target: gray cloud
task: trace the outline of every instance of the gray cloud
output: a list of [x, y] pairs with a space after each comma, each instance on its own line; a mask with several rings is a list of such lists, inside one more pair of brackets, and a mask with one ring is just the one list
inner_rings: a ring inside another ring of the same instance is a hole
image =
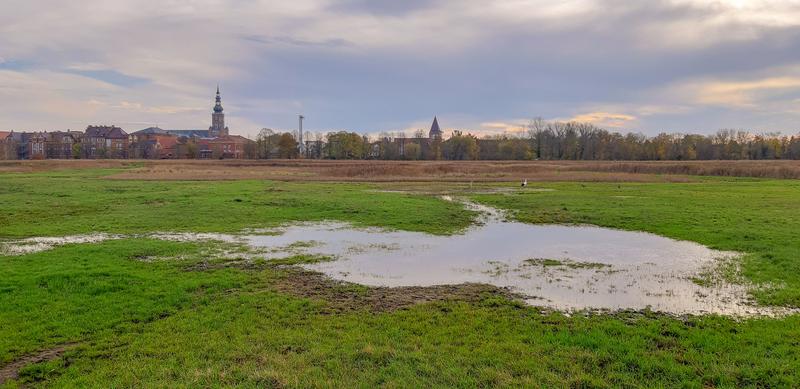
[[105, 70], [101, 69], [97, 70], [88, 70], [68, 69], [64, 72], [80, 75], [123, 87], [131, 87], [144, 84], [150, 81], [150, 80], [140, 77], [131, 76], [112, 70]]
[[222, 2], [204, 1], [173, 3], [153, 0], [101, 2], [76, 6], [61, 2], [9, 0], [0, 6], [0, 21], [0, 53], [1, 99], [15, 89], [16, 112], [0, 119], [0, 129], [33, 126], [60, 128], [67, 122], [113, 121], [166, 123], [172, 128], [200, 128], [206, 125], [212, 89], [220, 81], [232, 126], [253, 134], [259, 127], [294, 128], [298, 112], [306, 113], [309, 125], [318, 129], [347, 128], [370, 133], [416, 126], [438, 113], [444, 126], [481, 129], [483, 123], [517, 123], [535, 115], [550, 118], [633, 118], [612, 122], [649, 133], [667, 129], [711, 132], [722, 126], [791, 131], [800, 118], [797, 87], [749, 89], [745, 93], [750, 105], [712, 105], [703, 88], [720, 88], [720, 84], [764, 84], [764, 79], [796, 77], [800, 62], [800, 5], [777, 1], [755, 4], [684, 0], [636, 2], [607, 0], [485, 2], [476, 0], [348, 1], [299, 0], [291, 2], [257, 1]]
[[290, 36], [279, 36], [275, 37], [269, 36], [247, 35], [242, 37], [244, 40], [262, 44], [269, 46], [291, 46], [309, 48], [337, 48], [354, 45], [353, 43], [343, 39], [329, 39], [317, 41], [297, 39]]
[[344, 0], [331, 3], [328, 9], [335, 12], [350, 13], [350, 12], [374, 14], [384, 16], [394, 16], [396, 17], [405, 16], [411, 13], [432, 8], [443, 3], [441, 0], [406, 0], [402, 1], [386, 0]]

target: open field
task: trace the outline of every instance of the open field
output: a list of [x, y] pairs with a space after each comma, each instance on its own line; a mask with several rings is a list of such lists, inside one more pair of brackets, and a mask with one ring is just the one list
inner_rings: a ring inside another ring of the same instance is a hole
[[[753, 296], [757, 303], [800, 308], [800, 181], [752, 177], [791, 177], [800, 171], [797, 162], [622, 163], [504, 162], [435, 163], [251, 161], [43, 161], [0, 164], [0, 240], [105, 232], [125, 236], [98, 243], [70, 244], [22, 255], [0, 256], [0, 386], [85, 387], [186, 387], [211, 386], [276, 387], [414, 387], [537, 386], [608, 387], [630, 386], [683, 387], [795, 387], [800, 385], [800, 315], [778, 317], [677, 316], [647, 311], [610, 313], [586, 312], [569, 314], [522, 304], [512, 292], [484, 285], [401, 288], [375, 288], [338, 282], [292, 265], [317, 260], [301, 256], [275, 260], [246, 260], [247, 250], [236, 244], [211, 241], [166, 241], [132, 235], [159, 232], [233, 233], [294, 222], [337, 220], [355, 224], [442, 235], [460, 232], [472, 223], [477, 213], [432, 195], [453, 194], [509, 211], [510, 217], [528, 223], [588, 224], [652, 233], [745, 254], [728, 276], [754, 283]], [[517, 188], [520, 178], [532, 180], [528, 188]]]
[[144, 180], [244, 180], [251, 179], [293, 181], [324, 181], [385, 182], [407, 181], [440, 182], [518, 182], [525, 178], [538, 181], [677, 182], [691, 181], [691, 176], [713, 176], [800, 179], [800, 161], [664, 161], [652, 162], [574, 161], [346, 161], [320, 160], [140, 160], [46, 160], [42, 161], [0, 161], [0, 172], [16, 172], [29, 173], [69, 169], [126, 169], [108, 178]]

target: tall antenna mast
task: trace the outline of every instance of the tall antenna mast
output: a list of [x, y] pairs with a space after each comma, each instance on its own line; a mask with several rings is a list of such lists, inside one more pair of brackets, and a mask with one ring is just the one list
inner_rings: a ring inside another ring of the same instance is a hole
[[305, 118], [301, 113], [299, 116], [298, 114], [299, 120], [299, 149], [301, 156], [303, 155], [304, 151], [303, 130], [303, 121]]

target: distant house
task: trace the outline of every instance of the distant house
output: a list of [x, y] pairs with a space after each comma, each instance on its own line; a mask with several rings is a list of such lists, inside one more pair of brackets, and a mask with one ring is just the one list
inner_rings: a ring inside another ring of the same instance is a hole
[[12, 132], [10, 136], [10, 143], [15, 146], [16, 150], [17, 159], [29, 159], [30, 153], [30, 148], [28, 144], [28, 140], [30, 139], [30, 134], [22, 132]]
[[216, 159], [238, 159], [255, 158], [256, 146], [254, 141], [238, 135], [227, 135], [213, 138], [189, 138], [183, 137], [179, 138], [177, 146], [178, 154], [181, 158]]
[[80, 156], [80, 149], [81, 141], [83, 137], [83, 133], [75, 131], [56, 131], [48, 133], [45, 148], [45, 158], [60, 159], [72, 159]]
[[26, 152], [27, 156], [27, 159], [37, 160], [46, 159], [47, 155], [46, 152], [47, 134], [44, 132], [35, 132], [26, 134], [27, 135], [26, 144], [27, 148]]
[[178, 140], [178, 136], [157, 127], [151, 127], [130, 134], [129, 139], [129, 158], [146, 159], [167, 159], [178, 158], [177, 146]]
[[88, 126], [84, 134], [83, 141], [83, 156], [88, 159], [105, 158], [128, 158], [129, 139], [128, 134], [120, 128], [115, 126]]
[[208, 141], [208, 148], [211, 152], [210, 158], [221, 159], [238, 159], [251, 158], [255, 150], [255, 142], [239, 135], [224, 135]]
[[166, 130], [167, 133], [180, 137], [197, 138], [212, 138], [208, 130], [188, 129], [190, 130]]
[[17, 145], [12, 134], [14, 133], [10, 131], [0, 131], [0, 160], [14, 160], [18, 159], [18, 154]]
[[0, 132], [0, 159], [68, 159], [80, 156], [81, 141], [84, 133], [74, 131], [58, 131], [48, 132], [44, 131], [34, 132], [15, 132]]

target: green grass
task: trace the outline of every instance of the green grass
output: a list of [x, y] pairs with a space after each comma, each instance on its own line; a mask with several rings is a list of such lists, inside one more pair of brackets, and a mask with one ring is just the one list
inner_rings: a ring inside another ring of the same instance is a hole
[[0, 237], [56, 236], [95, 232], [129, 233], [161, 231], [238, 232], [245, 228], [274, 226], [278, 224], [294, 221], [343, 220], [366, 226], [378, 226], [439, 234], [455, 232], [468, 226], [473, 218], [473, 212], [465, 212], [460, 205], [429, 197], [396, 193], [381, 193], [365, 190], [365, 185], [338, 183], [313, 183], [305, 184], [258, 181], [231, 181], [227, 182], [187, 181], [153, 182], [107, 180], [102, 178], [103, 171], [91, 171], [85, 175], [69, 172], [24, 175], [20, 174], [0, 174]]
[[[3, 273], [13, 275], [3, 282], [0, 355], [3, 360], [65, 342], [80, 342], [61, 359], [25, 367], [21, 379], [25, 382], [58, 387], [240, 386], [244, 387], [285, 386], [301, 387], [452, 386], [635, 386], [646, 382], [650, 386], [795, 386], [800, 380], [797, 340], [800, 336], [800, 318], [737, 321], [718, 317], [689, 318], [686, 322], [652, 313], [565, 317], [558, 313], [545, 313], [490, 295], [479, 303], [445, 302], [421, 305], [387, 314], [361, 311], [333, 315], [322, 309], [325, 303], [275, 293], [271, 286], [281, 275], [279, 269], [190, 271], [183, 270], [201, 257], [202, 245], [156, 241], [122, 240], [89, 245], [72, 245], [51, 251], [1, 260]], [[183, 260], [143, 263], [136, 257], [180, 255]]]
[[[25, 367], [19, 380], [5, 384], [51, 387], [475, 387], [482, 386], [589, 387], [800, 387], [800, 315], [779, 319], [736, 320], [717, 316], [675, 318], [650, 312], [567, 316], [526, 306], [492, 294], [472, 303], [453, 301], [430, 303], [390, 312], [360, 310], [339, 312], [326, 309], [326, 302], [293, 296], [275, 288], [286, 272], [281, 266], [316, 261], [316, 257], [295, 257], [248, 267], [196, 266], [199, 262], [223, 265], [218, 243], [182, 243], [130, 238], [94, 244], [70, 245], [39, 253], [0, 258], [0, 366], [25, 355], [66, 343], [77, 343], [58, 359]], [[146, 182], [102, 180], [103, 171], [0, 175], [0, 236], [7, 238], [98, 232], [126, 233], [154, 231], [236, 231], [297, 220], [339, 219], [359, 224], [441, 233], [463, 229], [473, 215], [437, 198], [373, 192], [374, 186], [354, 184], [293, 184], [269, 182]], [[799, 184], [793, 181], [709, 180], [699, 184], [546, 184], [557, 191], [473, 196], [475, 200], [513, 210], [523, 221], [586, 223], [650, 232], [748, 253], [744, 275], [755, 281], [778, 281], [787, 287], [758, 295], [765, 301], [797, 305]]]
[[706, 179], [698, 183], [641, 184], [633, 183], [548, 183], [534, 186], [555, 189], [554, 191], [520, 191], [510, 195], [474, 195], [473, 200], [512, 211], [517, 220], [532, 223], [574, 223], [650, 232], [677, 239], [697, 242], [715, 249], [735, 251], [745, 253], [742, 272], [745, 278], [756, 283], [767, 283], [777, 287], [766, 287], [754, 292], [760, 303], [800, 307], [800, 197], [800, 180]]
[[[109, 241], [101, 244], [71, 245], [31, 255], [0, 258], [0, 335], [0, 365], [8, 362], [21, 355], [62, 343], [79, 340], [100, 332], [123, 329], [132, 323], [152, 321], [171, 314], [191, 303], [202, 303], [192, 296], [207, 296], [240, 285], [245, 278], [241, 272], [228, 270], [212, 272], [187, 272], [182, 269], [191, 258], [202, 258], [202, 245], [137, 239]], [[137, 259], [152, 256], [179, 256], [187, 257], [178, 264], [169, 261], [146, 263]]]

